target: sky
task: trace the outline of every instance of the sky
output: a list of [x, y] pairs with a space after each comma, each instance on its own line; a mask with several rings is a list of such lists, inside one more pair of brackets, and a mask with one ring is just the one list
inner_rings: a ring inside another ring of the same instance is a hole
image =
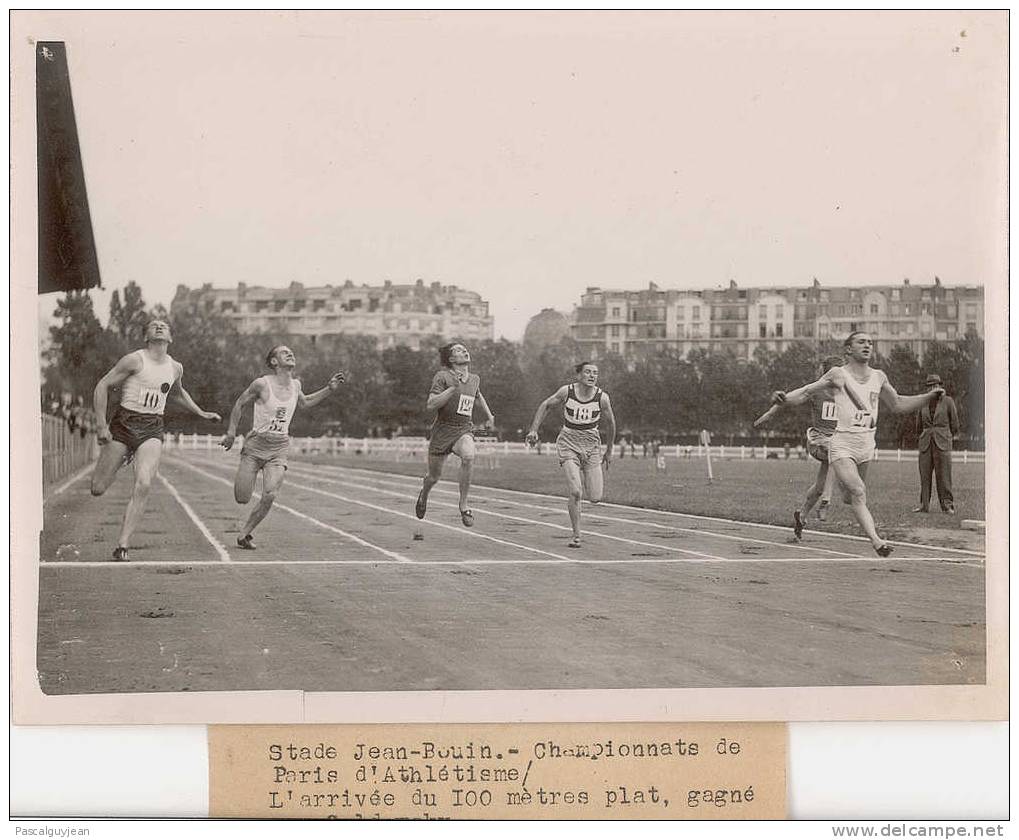
[[[587, 286], [688, 288], [809, 284], [862, 285], [911, 281], [982, 284], [1005, 277], [1006, 15], [966, 12], [886, 13], [15, 13], [12, 40], [16, 116], [34, 95], [32, 40], [64, 40], [103, 285], [96, 306], [105, 318], [110, 290], [135, 279], [149, 303], [169, 303], [177, 284], [262, 285], [436, 281], [474, 289], [490, 302], [497, 335], [519, 340], [529, 318], [546, 306], [569, 312]], [[31, 120], [15, 118], [15, 132], [32, 130]]]

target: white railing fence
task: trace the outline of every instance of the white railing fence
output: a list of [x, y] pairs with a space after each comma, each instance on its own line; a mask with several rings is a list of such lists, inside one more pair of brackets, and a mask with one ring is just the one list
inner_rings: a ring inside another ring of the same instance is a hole
[[95, 433], [88, 431], [82, 436], [80, 429], [71, 430], [65, 419], [48, 415], [41, 415], [42, 433], [41, 442], [43, 487], [47, 486], [68, 476], [98, 457]]
[[[427, 453], [428, 441], [423, 438], [404, 438], [388, 439], [380, 438], [296, 437], [291, 440], [291, 452], [305, 454], [351, 455], [402, 459], [423, 457]], [[787, 457], [783, 446], [732, 446], [718, 445], [709, 447], [712, 459], [776, 459], [783, 460]], [[551, 442], [543, 442], [535, 449], [522, 442], [496, 441], [477, 441], [478, 454], [482, 456], [517, 455], [555, 455], [555, 445]], [[221, 436], [192, 434], [184, 435], [167, 434], [167, 445], [189, 450], [212, 450], [218, 447]], [[658, 454], [670, 458], [704, 458], [706, 453], [703, 446], [670, 445], [661, 447]], [[877, 450], [877, 460], [894, 461], [913, 460], [918, 456], [915, 450], [884, 450]], [[984, 463], [984, 451], [957, 450], [953, 454], [954, 461], [961, 463]], [[618, 457], [643, 457], [642, 448], [624, 447]], [[788, 457], [793, 460], [808, 458], [806, 452], [792, 448]], [[239, 451], [239, 441], [234, 447]]]

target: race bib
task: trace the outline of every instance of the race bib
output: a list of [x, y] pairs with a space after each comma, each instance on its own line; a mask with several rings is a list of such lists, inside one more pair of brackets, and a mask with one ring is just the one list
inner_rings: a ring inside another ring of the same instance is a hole
[[852, 425], [855, 427], [870, 428], [873, 426], [873, 421], [871, 413], [868, 411], [859, 410], [855, 412]]
[[287, 421], [287, 409], [285, 406], [281, 406], [276, 409], [275, 417], [271, 419], [268, 429], [271, 432], [285, 432]]
[[474, 396], [465, 394], [460, 394], [456, 411], [456, 412], [461, 415], [468, 417], [472, 417], [475, 398]]
[[837, 421], [837, 407], [835, 403], [831, 401], [826, 401], [822, 403], [821, 410], [821, 419], [828, 421]]
[[156, 388], [146, 388], [142, 387], [138, 397], [139, 402], [143, 408], [150, 409], [157, 409], [160, 405], [163, 395], [160, 389]]
[[594, 405], [587, 404], [589, 405], [578, 405], [575, 410], [575, 420], [582, 423], [591, 422], [594, 410]]

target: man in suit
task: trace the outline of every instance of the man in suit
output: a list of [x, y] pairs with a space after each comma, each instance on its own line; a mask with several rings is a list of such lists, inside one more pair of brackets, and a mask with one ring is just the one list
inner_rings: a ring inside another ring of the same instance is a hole
[[[955, 513], [952, 490], [951, 467], [953, 440], [959, 429], [958, 413], [953, 399], [947, 395], [933, 398], [919, 413], [921, 432], [918, 443], [921, 489], [920, 506], [913, 512], [925, 513], [929, 512], [932, 484], [932, 471], [936, 479], [938, 499], [943, 512], [951, 514]], [[941, 377], [936, 374], [930, 374], [925, 383], [928, 391], [942, 387]]]

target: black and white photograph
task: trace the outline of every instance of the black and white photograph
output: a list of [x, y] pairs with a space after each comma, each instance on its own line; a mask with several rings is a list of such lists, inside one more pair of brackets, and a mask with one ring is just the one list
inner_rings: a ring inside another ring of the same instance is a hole
[[25, 434], [14, 436], [14, 717], [24, 722], [263, 722], [301, 719], [425, 719], [473, 709], [488, 720], [538, 716], [534, 698], [551, 699], [552, 719], [620, 712], [641, 719], [989, 719], [1006, 715], [1007, 471], [1005, 324], [1007, 301], [1007, 12], [296, 13], [16, 13], [12, 30], [12, 339], [24, 363], [12, 388]]

